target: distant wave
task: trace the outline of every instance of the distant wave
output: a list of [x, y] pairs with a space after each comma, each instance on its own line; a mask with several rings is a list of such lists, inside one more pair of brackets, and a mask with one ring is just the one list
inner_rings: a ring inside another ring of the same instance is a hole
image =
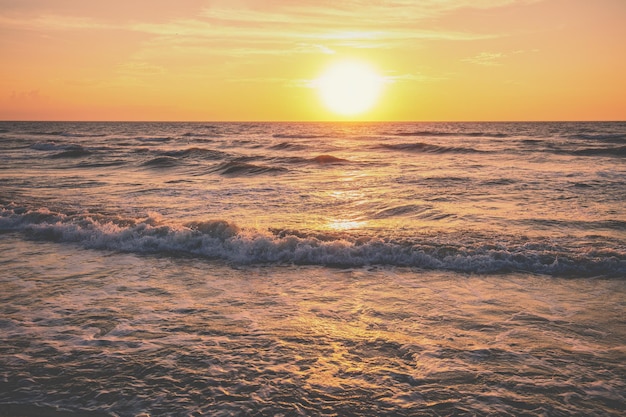
[[603, 142], [621, 144], [626, 144], [626, 133], [619, 133], [611, 134], [599, 133], [595, 134], [589, 133], [580, 133], [578, 134], [574, 134], [567, 136], [568, 138], [577, 139], [596, 141]]
[[301, 150], [306, 148], [307, 147], [301, 144], [286, 142], [281, 142], [281, 143], [270, 146], [269, 149], [276, 150]]
[[274, 138], [285, 139], [311, 139], [322, 138], [327, 137], [323, 135], [307, 134], [274, 134], [273, 136]]
[[153, 151], [149, 149], [136, 149], [135, 152], [143, 153], [156, 154], [157, 156], [149, 160], [142, 163], [142, 166], [154, 168], [167, 168], [176, 166], [184, 162], [184, 159], [188, 159], [207, 160], [212, 161], [225, 159], [230, 156], [229, 154], [224, 152], [210, 149], [193, 147], [175, 151]]
[[392, 206], [383, 208], [374, 213], [372, 217], [378, 219], [388, 218], [398, 216], [418, 217], [422, 219], [441, 219], [451, 215], [438, 210], [434, 210], [433, 207], [426, 205], [406, 204], [404, 205]]
[[142, 166], [153, 168], [168, 168], [173, 167], [178, 165], [179, 163], [178, 159], [172, 157], [164, 156], [151, 159], [143, 163]]
[[229, 154], [224, 152], [215, 150], [195, 147], [185, 149], [176, 151], [167, 151], [163, 153], [163, 155], [172, 157], [193, 158], [207, 159], [212, 160], [216, 160], [223, 159], [229, 156]]
[[172, 141], [171, 140], [174, 138], [170, 137], [144, 137], [140, 136], [138, 137], [134, 137], [133, 139], [140, 142], [149, 142], [147, 143], [155, 142], [159, 143]]
[[619, 146], [621, 147], [599, 148], [589, 148], [577, 149], [568, 153], [575, 155], [586, 156], [603, 156], [622, 157], [626, 157], [626, 146]]
[[273, 160], [284, 164], [305, 165], [315, 164], [316, 165], [322, 165], [343, 164], [350, 163], [350, 161], [346, 159], [327, 154], [322, 154], [311, 158], [301, 157], [279, 157], [273, 158]]
[[49, 157], [53, 158], [78, 158], [91, 155], [92, 152], [78, 145], [70, 147], [66, 150], [59, 153], [54, 154]]
[[348, 160], [331, 155], [323, 154], [324, 155], [319, 155], [311, 159], [311, 161], [316, 163], [319, 164], [336, 164], [349, 162]]
[[541, 144], [545, 143], [545, 140], [541, 139], [523, 139], [519, 142], [526, 144], [533, 145], [537, 144]]
[[380, 144], [375, 146], [375, 148], [382, 149], [411, 152], [428, 153], [487, 153], [487, 151], [480, 150], [472, 148], [449, 146], [443, 146], [419, 142], [415, 142], [413, 143], [387, 144]]
[[33, 131], [31, 132], [27, 132], [27, 134], [37, 136], [55, 136], [75, 138], [91, 138], [104, 137], [108, 135], [105, 133], [96, 134], [92, 133], [75, 132], [57, 131]]
[[559, 247], [548, 241], [523, 241], [519, 243], [498, 243], [497, 237], [482, 238], [474, 237], [464, 242], [440, 242], [437, 238], [394, 241], [375, 238], [355, 238], [345, 235], [321, 232], [311, 233], [283, 230], [262, 231], [242, 229], [235, 224], [222, 220], [214, 220], [176, 224], [162, 221], [155, 217], [135, 219], [97, 214], [63, 214], [45, 209], [29, 210], [23, 207], [5, 206], [0, 211], [0, 231], [22, 232], [31, 239], [74, 243], [86, 248], [145, 254], [160, 254], [170, 256], [189, 256], [222, 260], [238, 265], [261, 264], [294, 264], [342, 267], [360, 267], [370, 265], [400, 266], [474, 273], [503, 273], [521, 271], [559, 276], [599, 276], [622, 277], [626, 275], [626, 253], [617, 249], [592, 252]]
[[68, 150], [74, 147], [80, 147], [80, 145], [66, 144], [58, 144], [54, 142], [38, 142], [29, 146], [30, 149], [44, 151], [49, 151]]
[[389, 132], [385, 134], [389, 136], [410, 137], [480, 137], [501, 138], [505, 138], [510, 136], [504, 133], [482, 132], [464, 132], [460, 131], [458, 132], [436, 131], [411, 131], [407, 132]]
[[90, 155], [92, 154], [92, 152], [80, 145], [74, 144], [58, 144], [53, 142], [49, 142], [41, 143], [38, 142], [29, 146], [30, 149], [42, 151], [61, 151], [57, 153], [50, 155], [50, 158], [77, 158]]
[[190, 138], [188, 137], [195, 138], [219, 138], [224, 136], [220, 133], [214, 132], [210, 133], [192, 132], [187, 132], [181, 135], [183, 137]]
[[245, 162], [235, 161], [229, 161], [221, 164], [212, 170], [226, 176], [245, 176], [267, 174], [272, 174], [286, 172], [287, 168], [272, 166], [258, 165]]

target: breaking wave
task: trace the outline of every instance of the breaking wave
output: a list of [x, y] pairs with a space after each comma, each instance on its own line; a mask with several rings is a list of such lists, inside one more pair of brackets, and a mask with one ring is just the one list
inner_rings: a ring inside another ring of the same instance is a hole
[[472, 237], [463, 241], [458, 238], [445, 242], [436, 236], [394, 240], [327, 232], [310, 232], [279, 229], [264, 231], [241, 228], [235, 224], [222, 220], [199, 221], [179, 224], [164, 221], [153, 215], [140, 219], [98, 214], [65, 214], [51, 211], [45, 208], [33, 210], [8, 205], [0, 211], [0, 231], [20, 232], [33, 239], [60, 242], [74, 243], [86, 248], [144, 254], [159, 254], [173, 256], [189, 256], [221, 260], [238, 265], [261, 264], [292, 264], [340, 267], [360, 267], [374, 265], [412, 267], [470, 273], [503, 273], [519, 271], [560, 276], [599, 276], [622, 277], [626, 274], [626, 252], [615, 249], [590, 252], [562, 247], [547, 241], [518, 241], [495, 237]]

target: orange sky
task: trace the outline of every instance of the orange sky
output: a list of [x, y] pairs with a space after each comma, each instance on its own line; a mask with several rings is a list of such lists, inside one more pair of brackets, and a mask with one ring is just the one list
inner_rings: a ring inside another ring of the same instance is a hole
[[362, 120], [626, 120], [626, 0], [278, 0], [110, 0], [103, 2], [76, 0], [0, 0], [0, 120], [331, 120], [339, 118], [323, 106], [312, 83], [331, 62], [348, 57], [368, 61], [385, 80], [384, 92], [374, 109], [360, 116]]

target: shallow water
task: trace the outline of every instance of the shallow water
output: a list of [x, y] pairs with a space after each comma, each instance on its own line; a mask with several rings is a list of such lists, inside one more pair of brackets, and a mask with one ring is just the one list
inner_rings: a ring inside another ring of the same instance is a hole
[[402, 415], [619, 416], [626, 407], [626, 208], [625, 123], [394, 123], [388, 124], [190, 123], [0, 123], [0, 416], [279, 415], [329, 416]]
[[331, 415], [619, 415], [625, 403], [626, 376], [626, 283], [622, 280], [568, 279], [522, 274], [483, 276], [394, 268], [331, 269], [313, 266], [249, 266], [238, 268], [204, 260], [101, 252], [45, 242], [27, 242], [10, 233], [0, 240], [3, 258], [13, 259], [10, 276], [2, 272], [1, 404], [32, 404], [53, 406], [72, 411], [93, 411], [121, 415]]

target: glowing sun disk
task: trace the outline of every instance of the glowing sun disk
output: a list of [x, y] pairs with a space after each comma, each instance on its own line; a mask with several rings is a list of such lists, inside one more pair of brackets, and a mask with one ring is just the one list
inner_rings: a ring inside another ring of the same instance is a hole
[[371, 109], [376, 103], [381, 92], [384, 80], [368, 65], [362, 62], [354, 61], [341, 61], [331, 66], [316, 80], [315, 85], [322, 101], [327, 108], [337, 114], [345, 116], [354, 116]]

